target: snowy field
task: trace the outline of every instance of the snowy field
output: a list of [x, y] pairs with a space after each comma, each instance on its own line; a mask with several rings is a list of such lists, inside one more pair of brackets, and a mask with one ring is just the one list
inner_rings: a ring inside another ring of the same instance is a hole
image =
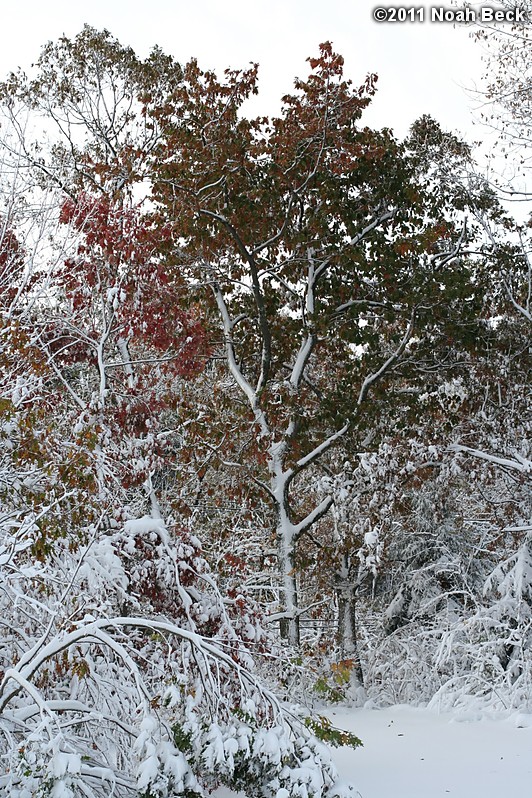
[[529, 798], [532, 794], [532, 716], [513, 716], [509, 718], [485, 719], [480, 720], [462, 715], [437, 714], [424, 709], [396, 707], [383, 710], [340, 710], [330, 716], [336, 725], [353, 731], [364, 741], [364, 747], [355, 751], [340, 748], [335, 757], [341, 775], [353, 783], [363, 798], [495, 798]]
[[[335, 725], [353, 732], [363, 740], [365, 746], [356, 750], [336, 749], [335, 759], [342, 778], [354, 784], [361, 798], [530, 798], [532, 794], [532, 715], [493, 716], [480, 719], [474, 716], [442, 714], [423, 709], [400, 706], [380, 710], [362, 709], [339, 709], [328, 713]], [[216, 798], [227, 798], [236, 794], [220, 790]]]

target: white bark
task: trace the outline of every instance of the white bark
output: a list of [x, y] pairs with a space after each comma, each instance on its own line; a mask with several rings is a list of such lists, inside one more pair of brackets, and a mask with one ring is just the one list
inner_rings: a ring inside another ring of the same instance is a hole
[[124, 338], [119, 338], [117, 342], [117, 346], [123, 362], [124, 370], [127, 376], [128, 384], [129, 388], [135, 388], [135, 377], [131, 359], [127, 342]]
[[532, 461], [525, 458], [518, 454], [514, 454], [512, 459], [499, 456], [480, 450], [457, 444], [455, 444], [448, 448], [452, 451], [461, 452], [506, 468], [518, 471], [524, 474], [532, 474]]

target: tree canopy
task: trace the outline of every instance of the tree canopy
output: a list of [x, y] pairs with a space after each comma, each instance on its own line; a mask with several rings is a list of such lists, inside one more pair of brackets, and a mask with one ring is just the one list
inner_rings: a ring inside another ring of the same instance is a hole
[[274, 117], [247, 118], [244, 101], [258, 90], [258, 66], [217, 75], [192, 61], [182, 66], [157, 48], [143, 61], [106, 32], [86, 27], [77, 37], [46, 44], [31, 76], [13, 72], [1, 85], [0, 236], [0, 573], [3, 638], [0, 647], [0, 785], [11, 798], [121, 795], [146, 798], [205, 795], [221, 784], [267, 798], [342, 798], [356, 793], [340, 782], [325, 743], [359, 745], [359, 740], [293, 704], [313, 690], [327, 699], [458, 700], [467, 689], [480, 700], [518, 705], [530, 675], [530, 448], [530, 262], [528, 234], [504, 212], [488, 182], [478, 174], [470, 147], [426, 115], [415, 122], [405, 140], [364, 125], [364, 112], [377, 90], [375, 74], [354, 85], [344, 74], [344, 59], [325, 41]]

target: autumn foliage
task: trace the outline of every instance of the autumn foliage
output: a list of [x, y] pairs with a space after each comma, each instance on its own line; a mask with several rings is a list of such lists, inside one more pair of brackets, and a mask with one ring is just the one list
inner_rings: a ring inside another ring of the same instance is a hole
[[[376, 93], [377, 77], [371, 73], [357, 86], [346, 77], [344, 59], [325, 41], [272, 118], [246, 116], [244, 102], [258, 91], [258, 66], [216, 74], [193, 60], [182, 66], [156, 48], [144, 61], [106, 33], [86, 27], [78, 37], [46, 45], [31, 77], [12, 75], [0, 88], [9, 161], [0, 179], [6, 209], [0, 224], [0, 602], [4, 630], [0, 646], [0, 787], [8, 797], [200, 798], [222, 785], [264, 798], [349, 798], [355, 789], [340, 783], [325, 743], [357, 746], [361, 741], [292, 706], [312, 689], [329, 700], [401, 699], [411, 682], [425, 698], [453, 694], [456, 672], [483, 698], [486, 683], [513, 705], [529, 680], [531, 538], [525, 520], [530, 461], [526, 443], [530, 262], [523, 236], [499, 206], [490, 186], [475, 174], [470, 148], [428, 116], [419, 119], [404, 140], [364, 125], [364, 112]], [[22, 140], [21, 114], [44, 121], [42, 141]], [[408, 645], [414, 627], [423, 646]]]

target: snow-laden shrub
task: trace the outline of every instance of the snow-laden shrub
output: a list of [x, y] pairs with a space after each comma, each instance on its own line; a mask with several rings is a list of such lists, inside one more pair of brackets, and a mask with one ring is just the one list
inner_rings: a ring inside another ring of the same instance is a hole
[[[260, 639], [260, 627], [252, 605], [225, 605], [202, 558], [197, 541], [153, 518], [143, 517], [113, 531], [92, 530], [92, 541], [74, 551], [64, 539], [55, 540], [53, 555], [40, 565], [31, 556], [33, 526], [4, 523], [0, 555], [1, 610], [4, 628], [0, 650], [0, 787], [6, 798], [29, 798], [33, 796], [106, 798], [202, 796], [222, 783], [265, 798], [327, 798], [354, 795], [350, 787], [341, 787], [327, 747], [315, 736], [329, 734], [324, 724], [311, 725], [299, 711], [282, 704], [258, 677], [248, 645], [252, 624], [255, 642]], [[335, 741], [356, 743], [355, 738], [340, 738]], [[116, 613], [121, 607], [130, 610], [127, 615]], [[229, 613], [238, 614], [234, 624]]]
[[441, 710], [449, 710], [454, 708], [503, 710], [518, 709], [531, 711], [532, 701], [532, 537], [529, 531], [513, 552], [491, 570], [484, 582], [484, 589], [474, 604], [464, 605], [457, 602], [443, 602], [443, 596], [435, 591], [433, 598], [428, 588], [423, 592], [424, 602], [417, 602], [417, 614], [398, 605], [406, 599], [400, 591], [388, 609], [388, 617], [403, 618], [402, 624], [383, 637], [367, 656], [366, 686], [370, 695], [381, 703], [427, 703]]
[[519, 709], [527, 711], [532, 710], [532, 534], [528, 532], [517, 549], [494, 568], [484, 583], [484, 602], [475, 613], [463, 620], [462, 624], [451, 629], [443, 636], [436, 658], [436, 665], [445, 664], [451, 660], [458, 664], [457, 675], [443, 684], [432, 700], [433, 704], [444, 707], [472, 705], [494, 709]]

